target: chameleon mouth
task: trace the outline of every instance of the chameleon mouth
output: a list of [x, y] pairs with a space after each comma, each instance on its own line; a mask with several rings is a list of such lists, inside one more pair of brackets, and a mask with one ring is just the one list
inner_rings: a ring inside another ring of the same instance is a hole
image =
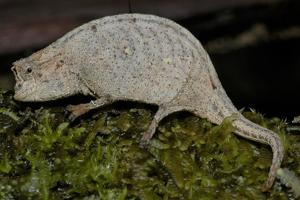
[[23, 100], [26, 96], [25, 92], [19, 91], [15, 91], [14, 98], [14, 99], [19, 101], [23, 101]]
[[20, 101], [30, 101], [28, 100], [27, 100], [30, 95], [30, 93], [28, 93], [28, 90], [24, 90], [20, 89], [21, 90], [15, 90], [15, 92], [14, 99]]
[[34, 101], [34, 95], [33, 95], [36, 89], [35, 84], [34, 84], [27, 82], [21, 82], [17, 81], [15, 88], [15, 92], [14, 99], [20, 101], [27, 102]]

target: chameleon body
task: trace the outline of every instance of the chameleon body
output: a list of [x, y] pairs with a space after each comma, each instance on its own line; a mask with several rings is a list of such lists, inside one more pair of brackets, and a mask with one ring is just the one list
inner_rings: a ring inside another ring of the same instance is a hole
[[257, 125], [244, 118], [238, 111], [227, 96], [219, 80], [213, 65], [208, 55], [198, 40], [187, 30], [173, 21], [152, 15], [134, 14], [121, 14], [123, 15], [110, 16], [95, 20], [76, 28], [45, 48], [28, 57], [15, 62], [12, 68], [16, 78], [15, 99], [22, 101], [45, 101], [58, 99], [80, 93], [93, 96], [96, 100], [89, 103], [69, 106], [68, 110], [76, 117], [88, 111], [108, 104], [118, 100], [137, 101], [157, 105], [159, 108], [147, 131], [143, 134], [142, 141], [149, 141], [153, 135], [159, 122], [166, 116], [174, 112], [185, 110], [207, 119], [213, 123], [220, 124], [224, 118], [235, 114], [233, 125], [236, 129], [235, 133], [245, 138], [270, 145], [273, 152], [273, 159], [268, 178], [262, 190], [270, 189], [274, 181], [276, 172], [279, 168], [283, 158], [283, 145], [278, 135], [267, 129]]

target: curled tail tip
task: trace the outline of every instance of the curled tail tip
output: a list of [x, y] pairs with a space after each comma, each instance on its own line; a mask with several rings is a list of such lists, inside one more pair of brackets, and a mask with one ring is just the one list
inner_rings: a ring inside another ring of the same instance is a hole
[[266, 181], [263, 185], [261, 190], [263, 191], [261, 192], [266, 192], [270, 191], [275, 181], [277, 169], [272, 169], [269, 175], [267, 180]]
[[276, 164], [273, 164], [271, 167], [268, 177], [267, 181], [263, 184], [262, 188], [262, 192], [266, 192], [270, 191], [275, 181], [277, 174], [277, 170], [280, 169], [281, 159], [280, 162]]

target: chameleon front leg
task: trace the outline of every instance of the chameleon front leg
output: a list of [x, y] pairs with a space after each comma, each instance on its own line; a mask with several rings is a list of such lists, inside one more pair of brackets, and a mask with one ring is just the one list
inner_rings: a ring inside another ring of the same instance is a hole
[[93, 100], [88, 103], [75, 105], [68, 105], [66, 109], [68, 111], [71, 113], [69, 117], [71, 120], [75, 120], [78, 117], [84, 114], [93, 109], [95, 109], [103, 106], [110, 103], [110, 101], [106, 98], [98, 98], [100, 99]]

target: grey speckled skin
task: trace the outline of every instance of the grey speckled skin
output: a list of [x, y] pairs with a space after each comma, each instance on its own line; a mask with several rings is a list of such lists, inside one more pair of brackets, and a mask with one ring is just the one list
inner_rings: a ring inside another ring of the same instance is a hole
[[170, 20], [151, 15], [133, 14], [118, 15], [106, 17], [92, 21], [75, 29], [47, 47], [28, 57], [15, 62], [12, 69], [16, 78], [15, 99], [22, 101], [46, 101], [70, 96], [79, 93], [93, 96], [96, 100], [89, 103], [67, 107], [76, 118], [91, 109], [97, 108], [118, 100], [126, 100], [143, 102], [160, 106], [149, 128], [143, 135], [142, 141], [150, 141], [160, 120], [171, 113], [184, 110], [189, 111], [216, 124], [220, 124], [224, 118], [234, 114], [236, 119], [233, 123], [236, 129], [235, 133], [243, 137], [270, 145], [273, 152], [273, 158], [269, 176], [262, 190], [267, 190], [271, 188], [274, 181], [276, 172], [282, 161], [284, 152], [282, 143], [278, 135], [245, 119], [238, 111], [227, 96], [219, 80], [213, 65], [208, 55], [200, 43], [189, 31]]

